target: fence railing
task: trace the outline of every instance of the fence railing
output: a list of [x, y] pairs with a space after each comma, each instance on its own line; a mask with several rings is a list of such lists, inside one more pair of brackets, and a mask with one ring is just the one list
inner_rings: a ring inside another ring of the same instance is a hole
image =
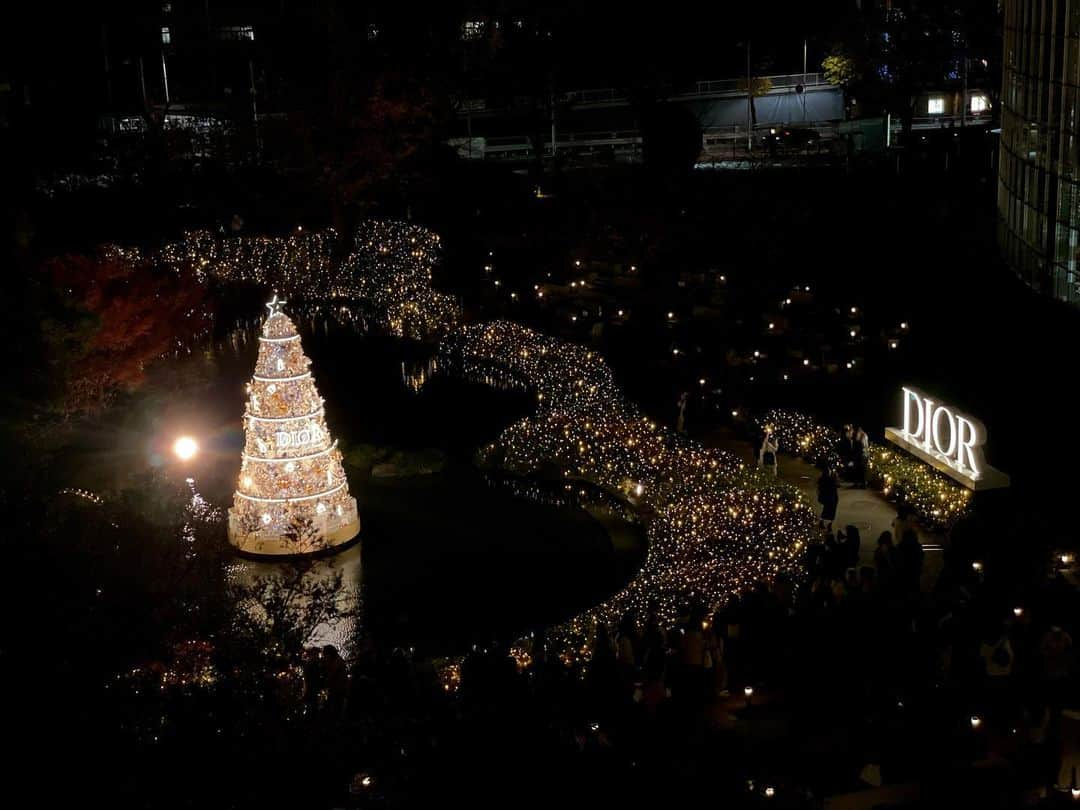
[[[629, 101], [629, 96], [623, 88], [594, 88], [565, 91], [558, 96], [559, 103], [570, 105], [622, 104]], [[670, 94], [669, 98], [689, 98], [719, 94], [745, 92], [746, 78], [720, 79], [718, 80], [698, 81], [685, 89]], [[759, 80], [767, 80], [771, 85], [772, 90], [786, 90], [800, 86], [811, 88], [829, 85], [823, 73], [783, 74], [753, 77]], [[455, 106], [459, 112], [481, 112], [491, 110], [484, 99], [459, 99]]]
[[569, 104], [586, 104], [615, 103], [627, 101], [628, 97], [623, 90], [616, 88], [604, 88], [600, 89], [589, 89], [568, 91], [560, 95], [560, 101]]
[[[814, 87], [828, 84], [823, 73], [785, 74], [766, 76], [756, 76], [752, 78], [761, 81], [768, 81], [773, 89], [785, 89], [794, 88], [801, 85], [805, 88]], [[746, 79], [742, 78], [705, 81], [698, 81], [693, 95], [704, 95], [746, 91]], [[687, 92], [679, 95], [689, 95]]]
[[[593, 143], [602, 144], [635, 141], [641, 142], [640, 130], [618, 130], [616, 131], [600, 131], [573, 133], [557, 136], [557, 145], [570, 144], [586, 144]], [[550, 142], [549, 138], [544, 142]]]
[[[826, 139], [836, 136], [838, 127], [836, 121], [817, 121], [813, 122], [801, 122], [789, 124], [765, 123], [756, 124], [750, 129], [755, 137], [761, 137], [774, 131], [778, 133], [782, 130], [805, 129], [815, 130], [819, 138]], [[714, 143], [725, 142], [733, 139], [746, 138], [747, 128], [743, 123], [730, 125], [706, 127], [702, 132], [703, 145], [707, 146]]]
[[[914, 117], [912, 123], [912, 130], [925, 130], [958, 128], [964, 126], [984, 126], [992, 123], [992, 117], [989, 113], [975, 114], [970, 113], [966, 116], [958, 115], [938, 115]], [[902, 122], [899, 118], [893, 118], [891, 122], [891, 128], [893, 132], [901, 132], [903, 127]]]
[[[642, 138], [638, 130], [619, 130], [617, 131], [604, 131], [569, 133], [563, 136], [557, 136], [556, 149], [570, 149], [597, 146], [616, 146], [641, 144]], [[484, 139], [483, 151], [489, 153], [530, 151], [533, 147], [532, 140], [526, 136], [503, 136]], [[551, 152], [551, 137], [544, 137], [541, 142], [545, 152]]]

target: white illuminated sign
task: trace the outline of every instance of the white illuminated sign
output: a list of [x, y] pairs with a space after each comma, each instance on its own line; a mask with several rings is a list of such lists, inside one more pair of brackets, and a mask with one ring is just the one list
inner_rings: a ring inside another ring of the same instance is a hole
[[313, 424], [300, 430], [286, 431], [279, 431], [275, 433], [275, 438], [278, 449], [282, 449], [306, 446], [322, 441], [322, 432], [318, 425]]
[[1009, 477], [985, 463], [983, 447], [986, 441], [986, 430], [981, 422], [910, 387], [903, 387], [903, 425], [899, 428], [886, 428], [886, 438], [968, 487], [975, 490], [1005, 487], [1009, 485]]

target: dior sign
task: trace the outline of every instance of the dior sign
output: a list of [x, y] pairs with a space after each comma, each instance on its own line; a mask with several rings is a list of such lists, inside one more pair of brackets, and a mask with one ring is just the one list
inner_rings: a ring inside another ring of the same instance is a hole
[[980, 421], [911, 387], [903, 387], [902, 392], [903, 427], [886, 429], [886, 438], [968, 487], [977, 490], [1009, 486], [1009, 478], [985, 463], [983, 448], [986, 441], [986, 430]]
[[313, 423], [308, 427], [292, 431], [278, 431], [275, 435], [276, 445], [279, 450], [283, 449], [307, 446], [322, 441], [323, 437], [323, 432], [317, 424]]

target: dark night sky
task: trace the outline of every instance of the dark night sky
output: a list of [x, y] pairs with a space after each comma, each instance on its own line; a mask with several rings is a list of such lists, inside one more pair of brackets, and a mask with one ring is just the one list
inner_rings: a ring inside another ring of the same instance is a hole
[[[558, 46], [553, 55], [572, 72], [616, 75], [630, 70], [670, 70], [717, 77], [739, 71], [744, 63], [738, 46], [752, 31], [763, 61], [774, 62], [778, 71], [800, 70], [802, 37], [808, 36], [820, 52], [827, 47], [830, 33], [854, 10], [854, 0], [832, 0], [826, 3], [771, 3], [711, 4], [680, 2], [641, 6], [609, 0], [570, 4], [486, 3], [448, 3], [431, 12], [426, 4], [394, 3], [333, 3], [295, 4], [279, 2], [209, 4], [210, 12], [219, 19], [246, 16], [239, 8], [250, 7], [247, 17], [304, 7], [304, 17], [332, 19], [335, 29], [354, 29], [359, 34], [372, 19], [387, 33], [397, 27], [402, 57], [426, 58], [442, 44], [453, 47], [458, 21], [492, 12], [509, 18], [521, 13], [552, 29]], [[74, 78], [69, 72], [93, 73], [100, 61], [101, 23], [145, 18], [151, 21], [161, 4], [147, 1], [76, 5], [62, 13], [48, 4], [28, 4], [11, 13], [1, 65], [14, 62], [17, 71]], [[179, 1], [173, 4], [174, 13], [190, 6], [202, 8], [203, 4]]]

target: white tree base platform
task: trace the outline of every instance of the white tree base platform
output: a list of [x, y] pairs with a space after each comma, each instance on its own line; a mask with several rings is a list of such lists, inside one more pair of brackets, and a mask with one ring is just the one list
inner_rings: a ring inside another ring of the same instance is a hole
[[240, 533], [229, 526], [228, 537], [231, 544], [244, 554], [273, 557], [283, 557], [322, 553], [345, 546], [356, 538], [360, 530], [360, 521], [357, 519], [305, 545], [298, 544], [294, 539], [281, 535], [257, 533]]

